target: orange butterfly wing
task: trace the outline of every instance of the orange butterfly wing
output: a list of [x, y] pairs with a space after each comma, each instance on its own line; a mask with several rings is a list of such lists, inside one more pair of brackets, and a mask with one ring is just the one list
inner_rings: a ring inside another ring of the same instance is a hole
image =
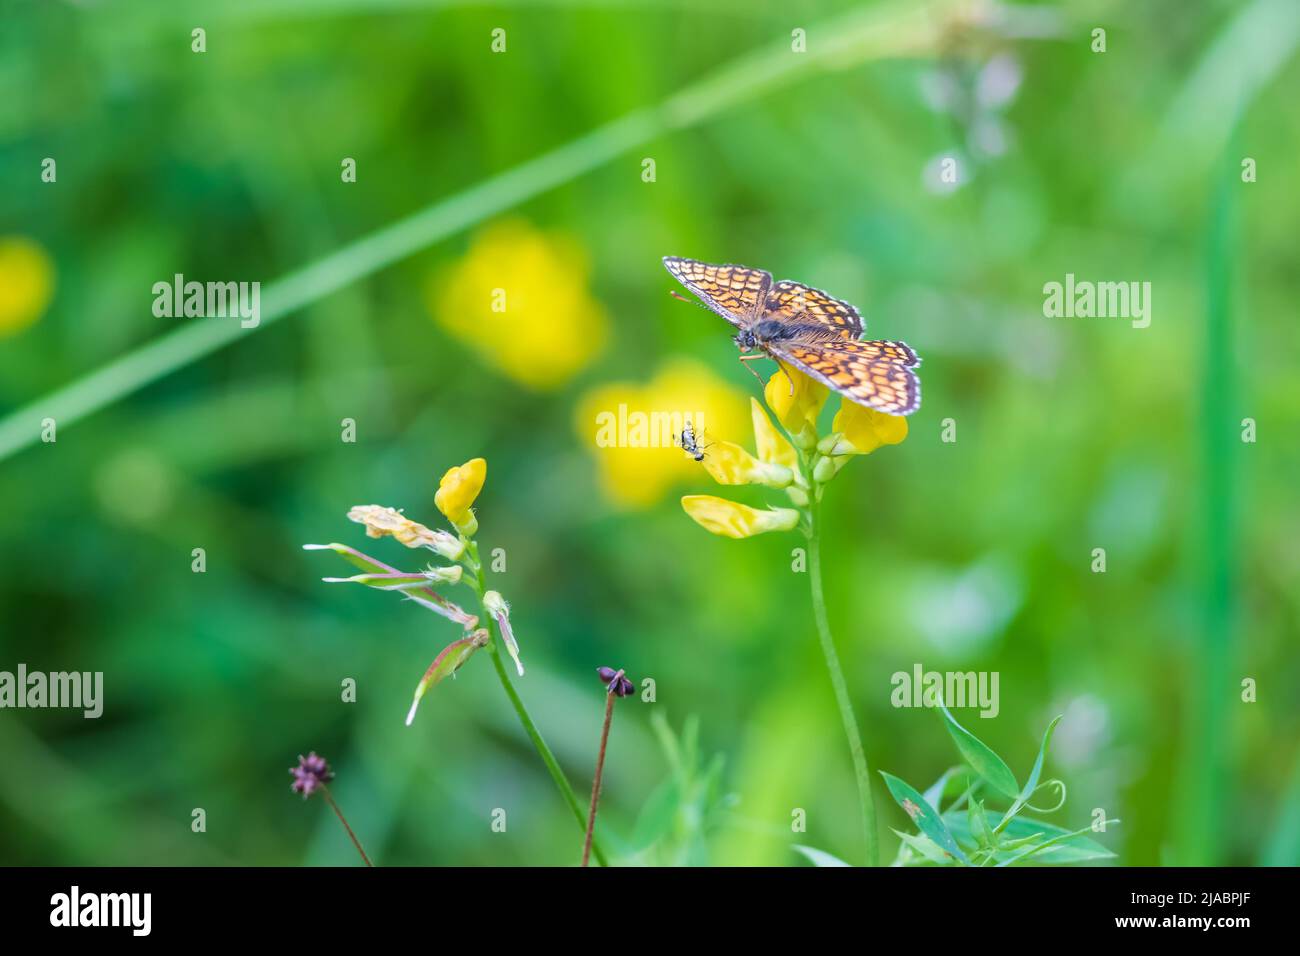
[[901, 343], [847, 341], [805, 344], [795, 342], [775, 342], [770, 347], [773, 353], [849, 399], [867, 407], [892, 415], [909, 415], [919, 408], [921, 399], [919, 379], [911, 369], [920, 362], [913, 351]]
[[862, 316], [852, 304], [834, 298], [822, 291], [797, 282], [782, 280], [774, 285], [766, 297], [764, 318], [785, 321], [797, 318], [802, 322], [811, 322], [831, 328], [847, 339], [857, 340], [861, 335], [864, 327]]
[[669, 272], [708, 307], [738, 327], [748, 326], [757, 315], [772, 283], [772, 276], [764, 271], [731, 264], [716, 265], [678, 257], [664, 257], [663, 262]]

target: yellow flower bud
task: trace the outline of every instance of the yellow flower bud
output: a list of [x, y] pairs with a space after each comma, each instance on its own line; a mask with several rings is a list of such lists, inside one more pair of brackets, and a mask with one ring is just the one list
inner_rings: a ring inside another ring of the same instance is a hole
[[745, 449], [731, 442], [715, 442], [709, 449], [703, 461], [704, 467], [717, 482], [724, 485], [763, 484], [771, 487], [782, 488], [790, 484], [793, 478], [793, 470], [783, 465], [766, 463], [751, 456]]
[[793, 509], [781, 508], [758, 510], [742, 504], [713, 496], [703, 495], [688, 495], [681, 499], [683, 508], [688, 515], [710, 533], [738, 539], [772, 531], [793, 530], [799, 521], [799, 512]]
[[788, 441], [772, 423], [758, 400], [751, 397], [751, 410], [756, 449], [759, 459], [765, 462], [783, 465], [793, 470], [798, 464], [798, 454]]
[[769, 380], [764, 390], [767, 403], [777, 416], [782, 425], [793, 435], [805, 430], [805, 426], [809, 426], [815, 435], [818, 415], [828, 396], [829, 390], [803, 373], [782, 364]]
[[843, 435], [830, 453], [837, 456], [852, 454], [868, 454], [885, 444], [898, 444], [907, 437], [908, 426], [906, 417], [889, 415], [863, 406], [844, 398], [832, 424], [833, 430]]
[[451, 468], [444, 474], [435, 497], [435, 503], [439, 510], [456, 526], [467, 525], [471, 518], [470, 509], [482, 489], [486, 475], [486, 461], [482, 458], [475, 458], [460, 466]]

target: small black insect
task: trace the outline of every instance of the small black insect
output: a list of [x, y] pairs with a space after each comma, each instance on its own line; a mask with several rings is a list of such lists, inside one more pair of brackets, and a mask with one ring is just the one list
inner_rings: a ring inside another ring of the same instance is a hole
[[713, 442], [702, 446], [699, 443], [703, 433], [697, 435], [691, 422], [687, 420], [683, 425], [681, 434], [675, 437], [676, 444], [680, 447], [697, 462], [701, 461], [705, 458], [707, 448], [712, 446]]

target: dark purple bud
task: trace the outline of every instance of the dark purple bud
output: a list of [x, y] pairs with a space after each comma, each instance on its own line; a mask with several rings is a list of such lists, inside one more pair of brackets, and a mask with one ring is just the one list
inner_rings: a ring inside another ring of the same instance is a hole
[[325, 759], [319, 756], [313, 751], [306, 757], [299, 755], [299, 766], [289, 768], [289, 771], [295, 779], [290, 788], [297, 793], [301, 793], [305, 799], [334, 776]]
[[599, 667], [597, 671], [600, 678], [606, 685], [609, 693], [619, 697], [631, 696], [634, 692], [634, 688], [630, 680], [623, 676], [623, 671], [607, 667]]

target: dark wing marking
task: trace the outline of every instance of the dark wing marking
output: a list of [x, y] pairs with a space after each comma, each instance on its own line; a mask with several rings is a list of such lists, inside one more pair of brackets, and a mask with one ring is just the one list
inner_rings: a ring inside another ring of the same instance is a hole
[[857, 339], [862, 335], [864, 325], [862, 317], [853, 305], [833, 297], [822, 291], [797, 282], [782, 280], [774, 285], [766, 297], [762, 318], [780, 321], [787, 321], [805, 315], [800, 321], [812, 321], [832, 328], [848, 339]]

